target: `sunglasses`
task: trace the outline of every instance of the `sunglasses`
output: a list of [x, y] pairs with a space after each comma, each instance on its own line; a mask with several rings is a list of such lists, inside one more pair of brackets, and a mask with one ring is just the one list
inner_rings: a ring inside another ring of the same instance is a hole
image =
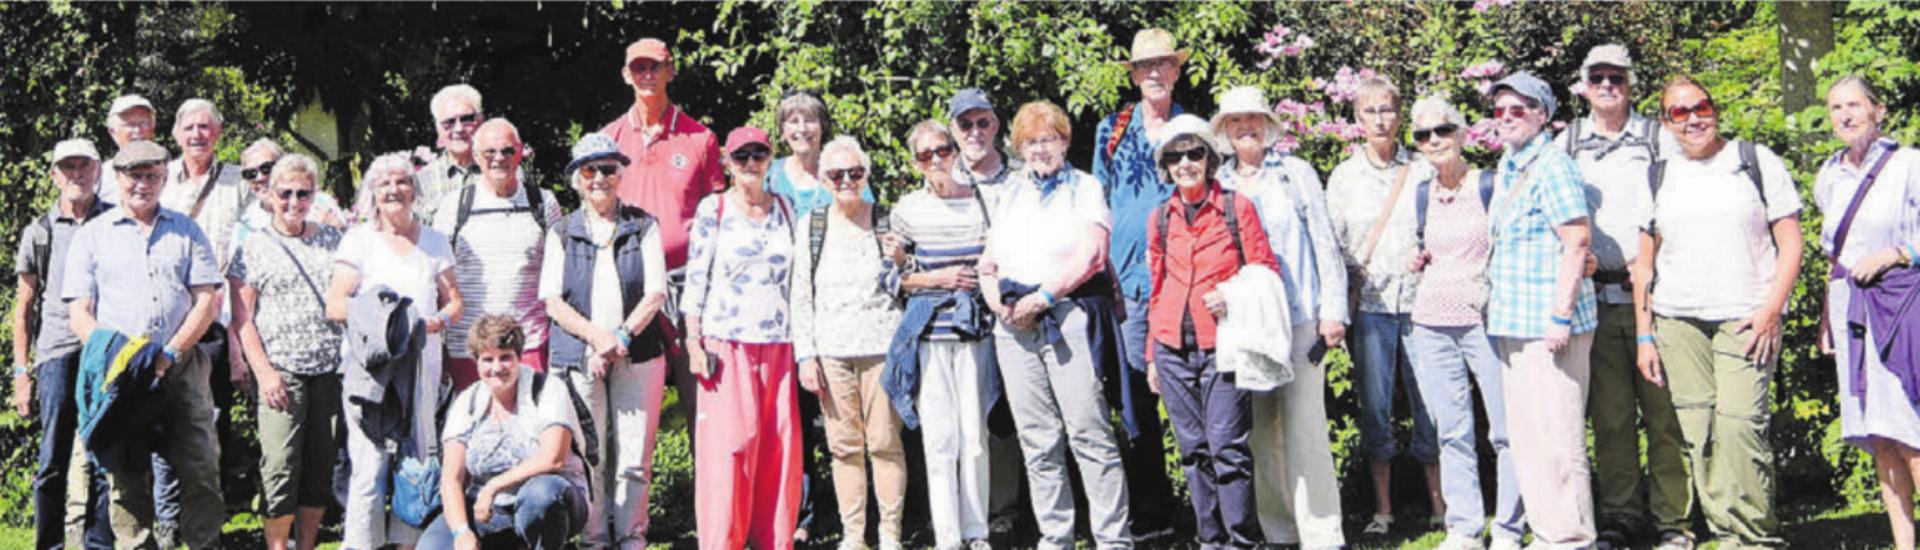
[[582, 179], [593, 179], [595, 172], [602, 176], [612, 176], [616, 174], [620, 171], [620, 165], [613, 163], [606, 163], [602, 164], [592, 164], [580, 166], [579, 175]]
[[638, 60], [628, 65], [628, 69], [634, 73], [641, 74], [657, 72], [665, 68], [667, 65], [663, 63], [647, 60]]
[[1685, 123], [1693, 118], [1710, 119], [1716, 118], [1717, 114], [1716, 108], [1710, 100], [1704, 100], [1699, 103], [1691, 106], [1673, 106], [1665, 109], [1665, 115], [1669, 121], [1677, 123]]
[[1443, 139], [1451, 137], [1459, 128], [1456, 124], [1446, 123], [1431, 128], [1423, 129], [1416, 129], [1412, 131], [1412, 136], [1415, 143], [1425, 143], [1431, 138], [1439, 138]]
[[960, 119], [956, 121], [956, 125], [961, 132], [968, 132], [977, 128], [984, 129], [990, 129], [997, 123], [992, 116], [982, 116], [971, 119]]
[[505, 147], [493, 149], [485, 149], [478, 151], [479, 155], [484, 158], [503, 157], [509, 157], [516, 153], [517, 149], [512, 147]]
[[955, 146], [950, 143], [941, 146], [917, 152], [913, 155], [915, 160], [923, 163], [931, 161], [936, 156], [943, 159], [951, 157], [955, 151]]
[[479, 113], [468, 113], [468, 114], [453, 116], [439, 121], [440, 126], [444, 129], [450, 130], [458, 126], [465, 126], [474, 124], [479, 121]]
[[1529, 110], [1529, 107], [1522, 105], [1509, 105], [1507, 106], [1494, 106], [1491, 112], [1491, 116], [1496, 119], [1507, 118], [1520, 118], [1525, 116]]
[[863, 168], [856, 167], [853, 168], [829, 170], [824, 173], [825, 177], [830, 181], [836, 182], [847, 181], [860, 181], [866, 179], [867, 171]]
[[1208, 151], [1203, 147], [1195, 147], [1181, 151], [1169, 151], [1162, 154], [1161, 160], [1161, 164], [1165, 165], [1169, 165], [1177, 163], [1183, 159], [1196, 162], [1201, 161], [1208, 156]]
[[1626, 75], [1615, 73], [1609, 73], [1607, 74], [1590, 74], [1587, 79], [1588, 84], [1596, 86], [1606, 84], [1610, 84], [1616, 86], [1623, 86], [1627, 81]]
[[309, 200], [314, 197], [315, 191], [311, 189], [279, 189], [276, 194], [284, 201], [303, 200]]
[[246, 168], [242, 170], [241, 174], [244, 180], [254, 180], [268, 176], [275, 165], [277, 161], [270, 161], [251, 168]]
[[757, 162], [767, 160], [771, 154], [770, 150], [766, 148], [755, 147], [755, 148], [737, 150], [729, 155], [736, 162], [743, 163], [751, 161]]

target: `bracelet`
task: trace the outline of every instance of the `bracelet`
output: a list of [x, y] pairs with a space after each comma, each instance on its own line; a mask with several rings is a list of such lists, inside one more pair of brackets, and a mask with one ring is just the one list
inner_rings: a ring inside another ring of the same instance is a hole
[[1044, 301], [1044, 305], [1049, 306], [1053, 305], [1055, 302], [1055, 296], [1043, 289], [1036, 289], [1036, 291]]
[[1909, 266], [1920, 266], [1920, 251], [1917, 251], [1913, 244], [1907, 244], [1903, 246], [1906, 253], [1906, 258]]
[[12, 371], [14, 377], [18, 378], [19, 377], [27, 375], [31, 372], [29, 368], [24, 366], [15, 366]]
[[1572, 318], [1555, 315], [1551, 315], [1550, 320], [1553, 324], [1563, 326], [1572, 326], [1573, 322]]
[[1650, 334], [1642, 334], [1637, 336], [1635, 340], [1637, 344], [1655, 344], [1655, 337]]
[[450, 529], [450, 534], [454, 539], [471, 532], [469, 526], [463, 526]]
[[450, 324], [450, 316], [444, 311], [439, 311], [432, 317], [438, 320], [442, 323], [443, 327]]
[[171, 363], [177, 363], [179, 352], [173, 348], [171, 344], [164, 346], [162, 352], [170, 364]]
[[618, 340], [621, 347], [626, 348], [630, 347], [632, 335], [625, 327], [617, 327], [614, 334]]

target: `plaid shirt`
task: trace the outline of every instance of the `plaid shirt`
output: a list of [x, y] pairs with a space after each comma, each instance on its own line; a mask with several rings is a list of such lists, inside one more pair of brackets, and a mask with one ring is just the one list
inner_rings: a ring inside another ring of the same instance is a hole
[[[1487, 332], [1495, 337], [1544, 338], [1555, 310], [1554, 295], [1562, 248], [1554, 228], [1569, 222], [1586, 219], [1590, 214], [1576, 162], [1552, 145], [1545, 132], [1526, 145], [1503, 155], [1499, 162], [1495, 196], [1489, 218], [1493, 249], [1488, 272], [1492, 290], [1488, 309]], [[1573, 307], [1573, 334], [1593, 331], [1597, 324], [1594, 290], [1590, 280], [1582, 279]]]

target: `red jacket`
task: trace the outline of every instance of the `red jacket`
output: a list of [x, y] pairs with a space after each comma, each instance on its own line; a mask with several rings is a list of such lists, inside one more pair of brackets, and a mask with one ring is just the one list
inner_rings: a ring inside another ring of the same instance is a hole
[[[1185, 212], [1186, 206], [1178, 191], [1148, 221], [1149, 266], [1153, 287], [1148, 309], [1149, 339], [1176, 349], [1181, 345], [1182, 311], [1191, 313], [1198, 344], [1203, 350], [1215, 347], [1216, 320], [1204, 304], [1203, 297], [1216, 286], [1234, 276], [1242, 265], [1220, 204], [1223, 195], [1217, 183], [1210, 185], [1192, 224], [1188, 224]], [[1282, 273], [1252, 201], [1235, 193], [1233, 203], [1246, 265], [1263, 265], [1278, 273]], [[1146, 358], [1152, 359], [1154, 346], [1149, 342]], [[1161, 236], [1162, 219], [1165, 215], [1166, 236]]]

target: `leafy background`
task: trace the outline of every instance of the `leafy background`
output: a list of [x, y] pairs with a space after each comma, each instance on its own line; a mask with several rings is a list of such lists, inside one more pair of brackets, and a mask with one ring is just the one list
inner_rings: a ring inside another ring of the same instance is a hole
[[[1471, 158], [1484, 163], [1498, 153], [1483, 135], [1481, 88], [1510, 71], [1529, 70], [1560, 86], [1572, 86], [1579, 61], [1592, 45], [1623, 41], [1633, 49], [1643, 112], [1658, 104], [1651, 91], [1669, 75], [1688, 73], [1705, 83], [1723, 107], [1723, 130], [1782, 152], [1805, 196], [1820, 162], [1840, 145], [1830, 137], [1818, 91], [1841, 74], [1860, 73], [1877, 82], [1890, 109], [1887, 133], [1909, 144], [1920, 136], [1913, 114], [1920, 95], [1912, 52], [1920, 51], [1920, 6], [1909, 2], [1788, 3], [1400, 2], [1015, 3], [907, 2], [805, 2], [461, 4], [0, 3], [0, 161], [0, 243], [10, 250], [26, 220], [53, 202], [47, 155], [56, 141], [77, 135], [110, 144], [103, 125], [106, 105], [120, 93], [139, 92], [160, 106], [160, 140], [167, 144], [172, 107], [193, 96], [220, 104], [229, 122], [221, 154], [229, 162], [255, 137], [269, 137], [321, 155], [329, 188], [345, 200], [373, 154], [434, 144], [426, 102], [441, 85], [468, 81], [485, 93], [487, 113], [514, 119], [537, 154], [529, 168], [537, 181], [575, 203], [558, 172], [575, 137], [616, 117], [632, 100], [618, 74], [624, 45], [644, 35], [665, 38], [679, 55], [672, 94], [685, 109], [721, 131], [746, 123], [771, 127], [773, 104], [785, 89], [810, 88], [825, 93], [835, 132], [856, 136], [876, 155], [878, 195], [888, 201], [914, 186], [906, 166], [905, 131], [914, 121], [943, 115], [945, 97], [966, 86], [987, 88], [1005, 118], [1026, 100], [1054, 100], [1075, 117], [1072, 162], [1086, 166], [1094, 124], [1133, 94], [1119, 60], [1133, 32], [1149, 26], [1168, 27], [1193, 54], [1174, 97], [1191, 111], [1212, 112], [1216, 93], [1234, 85], [1259, 85], [1291, 124], [1284, 146], [1329, 171], [1357, 135], [1347, 100], [1358, 77], [1371, 72], [1392, 77], [1409, 97], [1440, 95], [1456, 101], [1476, 124]], [[1886, 545], [1870, 459], [1839, 440], [1833, 365], [1813, 352], [1825, 260], [1812, 245], [1787, 320], [1788, 350], [1775, 382], [1773, 430], [1783, 515], [1797, 525], [1793, 540], [1821, 547]], [[691, 530], [689, 457], [682, 423], [664, 425], [654, 529], [665, 544], [686, 544]], [[36, 441], [29, 419], [0, 412], [0, 524], [19, 527], [30, 522], [29, 484]], [[1330, 376], [1331, 431], [1353, 535], [1368, 500], [1363, 468], [1348, 456], [1357, 442], [1353, 385], [1342, 357]], [[257, 449], [250, 448], [252, 398], [242, 395], [231, 409], [237, 429], [227, 444], [228, 500], [236, 542], [254, 540]], [[1413, 468], [1403, 466], [1400, 501], [1422, 503]], [[1562, 122], [1585, 111], [1578, 100], [1561, 88]], [[1810, 244], [1818, 234], [1820, 213], [1809, 207], [1802, 224]], [[1432, 544], [1415, 534], [1362, 545]]]

